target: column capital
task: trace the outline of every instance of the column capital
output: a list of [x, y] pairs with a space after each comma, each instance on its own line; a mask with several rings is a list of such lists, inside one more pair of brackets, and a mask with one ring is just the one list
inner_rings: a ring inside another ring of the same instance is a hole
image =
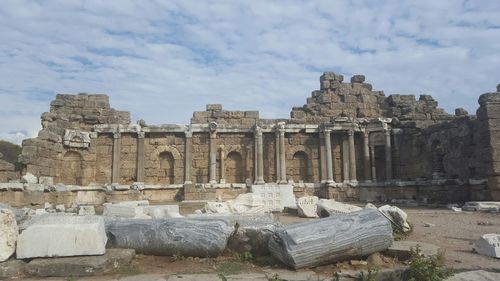
[[325, 135], [329, 135], [332, 131], [332, 129], [330, 128], [323, 127], [322, 130]]
[[184, 130], [185, 137], [188, 138], [192, 138], [193, 132], [190, 130], [186, 130], [185, 132]]
[[113, 138], [115, 139], [119, 139], [121, 137], [121, 133], [119, 132], [113, 132]]
[[385, 136], [390, 136], [391, 134], [391, 129], [385, 129], [384, 132]]
[[137, 132], [137, 137], [140, 139], [144, 139], [145, 137], [145, 132], [141, 131]]
[[349, 136], [353, 136], [354, 134], [354, 130], [350, 129], [348, 130], [347, 131], [347, 132]]

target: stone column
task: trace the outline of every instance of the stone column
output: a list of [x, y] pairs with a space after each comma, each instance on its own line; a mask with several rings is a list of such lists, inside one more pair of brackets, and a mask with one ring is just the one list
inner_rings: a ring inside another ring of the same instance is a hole
[[342, 160], [341, 158], [342, 164], [342, 169], [343, 181], [345, 182], [349, 181], [349, 167], [350, 169], [349, 160], [349, 155], [348, 153], [349, 149], [349, 145], [347, 136], [343, 134], [342, 137]]
[[280, 166], [281, 162], [280, 157], [280, 134], [278, 130], [275, 135], [275, 153], [276, 171], [276, 181], [277, 183], [280, 181], [281, 177], [281, 170]]
[[400, 161], [401, 157], [400, 155], [401, 139], [402, 130], [400, 129], [392, 129], [393, 141], [394, 145], [393, 158], [392, 156], [393, 162], [393, 178], [400, 179], [401, 177]]
[[371, 182], [371, 167], [370, 156], [369, 137], [369, 132], [364, 130], [363, 135], [363, 158], [364, 178], [365, 182]]
[[377, 181], [376, 174], [375, 154], [375, 149], [374, 145], [370, 145], [370, 150], [371, 168], [371, 176], [372, 182], [376, 182]]
[[262, 130], [260, 127], [256, 127], [256, 132], [257, 154], [257, 171], [256, 184], [264, 184], [264, 177], [263, 156], [263, 137]]
[[319, 136], [320, 148], [319, 146], [320, 158], [320, 177], [321, 183], [323, 183], [327, 182], [327, 180], [326, 153], [325, 140], [324, 133], [320, 131]]
[[353, 181], [357, 181], [356, 168], [355, 148], [354, 135], [354, 131], [349, 129], [348, 133], [349, 145], [349, 166], [350, 164], [349, 170], [350, 180]]
[[120, 161], [121, 141], [121, 135], [118, 131], [112, 134], [114, 139], [113, 144], [112, 167], [112, 183], [119, 183], [120, 179], [120, 165], [121, 165]]
[[391, 138], [391, 132], [390, 130], [386, 130], [384, 131], [385, 135], [385, 148], [386, 176], [386, 181], [388, 181], [392, 180], [392, 157]]
[[217, 132], [214, 131], [210, 132], [209, 151], [209, 183], [211, 184], [215, 184], [217, 183], [216, 178], [216, 155], [217, 151], [216, 144], [216, 133]]
[[279, 183], [287, 183], [286, 172], [286, 159], [285, 140], [285, 130], [284, 126], [282, 126], [279, 131], [280, 137], [279, 141], [280, 145], [280, 179]]
[[143, 132], [137, 132], [137, 162], [136, 169], [137, 167], [136, 174], [136, 181], [139, 182], [144, 182], [144, 143], [145, 133]]
[[325, 129], [324, 131], [325, 147], [326, 157], [327, 181], [328, 183], [332, 183], [334, 182], [333, 177], [333, 161], [332, 157], [331, 136], [331, 129]]
[[220, 182], [221, 184], [225, 184], [225, 156], [224, 145], [221, 145], [220, 148]]
[[192, 184], [191, 177], [192, 155], [192, 131], [185, 131], [185, 154], [184, 175], [184, 184]]

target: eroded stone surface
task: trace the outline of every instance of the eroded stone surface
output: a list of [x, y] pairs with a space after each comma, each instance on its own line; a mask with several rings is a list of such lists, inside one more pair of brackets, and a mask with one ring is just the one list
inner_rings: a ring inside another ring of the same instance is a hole
[[298, 215], [302, 217], [310, 218], [314, 218], [318, 217], [317, 210], [317, 205], [320, 199], [316, 196], [305, 196], [307, 197], [302, 197], [298, 199], [297, 198]]
[[477, 253], [491, 257], [498, 258], [500, 258], [500, 235], [491, 233], [490, 234], [486, 234], [482, 235], [480, 239], [475, 242], [474, 249]]
[[16, 243], [18, 236], [19, 229], [16, 220], [15, 214], [11, 210], [7, 209], [0, 209], [0, 262], [7, 260], [11, 256], [12, 256], [16, 248]]
[[104, 221], [102, 217], [92, 216], [56, 216], [51, 215], [43, 217], [29, 225], [19, 236], [16, 251], [16, 255], [18, 259], [41, 257], [64, 257], [68, 256], [101, 255], [105, 253], [105, 247], [107, 240], [104, 225]]

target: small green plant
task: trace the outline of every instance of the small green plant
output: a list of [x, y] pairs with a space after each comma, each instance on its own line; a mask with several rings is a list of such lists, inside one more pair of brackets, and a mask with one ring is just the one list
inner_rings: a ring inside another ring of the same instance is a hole
[[407, 277], [405, 280], [412, 281], [440, 281], [444, 280], [452, 275], [452, 269], [443, 266], [444, 257], [443, 253], [439, 253], [438, 255], [434, 256], [425, 257], [422, 253], [419, 246], [412, 248], [411, 252], [411, 256], [409, 262], [410, 266], [406, 273]]
[[358, 276], [358, 281], [376, 281], [376, 278], [378, 273], [378, 269], [376, 268], [369, 268], [365, 276], [365, 271], [361, 271], [359, 278]]
[[282, 281], [282, 280], [279, 275], [278, 273], [275, 273], [272, 278], [271, 280], [274, 281]]
[[236, 262], [222, 262], [224, 263], [220, 263], [215, 266], [217, 272], [223, 275], [228, 275], [237, 274], [241, 272], [242, 271], [242, 267], [240, 263]]

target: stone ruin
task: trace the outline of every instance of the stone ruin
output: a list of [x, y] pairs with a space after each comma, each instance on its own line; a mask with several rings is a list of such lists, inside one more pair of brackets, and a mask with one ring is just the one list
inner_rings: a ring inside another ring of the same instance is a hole
[[[437, 106], [438, 102], [428, 95], [385, 95], [383, 91], [374, 91], [363, 75], [355, 75], [347, 82], [342, 75], [327, 71], [320, 78], [320, 89], [312, 92], [305, 105], [292, 108], [290, 119], [260, 119], [258, 111], [227, 111], [219, 104], [208, 104], [205, 111], [194, 112], [189, 125], [151, 125], [142, 120], [132, 125], [129, 113], [111, 108], [107, 95], [79, 94], [75, 95], [59, 94], [51, 103], [50, 111], [42, 114], [42, 129], [36, 138], [24, 140], [22, 154], [19, 158], [23, 174], [30, 173], [53, 184], [65, 184], [67, 189], [124, 192], [130, 201], [137, 197], [137, 189], [147, 199], [163, 201], [180, 200], [232, 199], [253, 185], [286, 184], [293, 185], [295, 196], [316, 195], [322, 198], [374, 200], [401, 199], [417, 199], [427, 201], [500, 200], [500, 156], [494, 152], [500, 148], [500, 95], [499, 91], [480, 95], [477, 115], [471, 115], [459, 107], [452, 116]], [[6, 182], [13, 179], [11, 167], [0, 162], [0, 180]], [[9, 186], [1, 187], [8, 190], [26, 190], [26, 186]], [[30, 189], [57, 190], [57, 186], [34, 187]], [[22, 200], [20, 196], [3, 195], [5, 202], [9, 199]], [[103, 195], [95, 195], [93, 199], [84, 199], [102, 201]]]

